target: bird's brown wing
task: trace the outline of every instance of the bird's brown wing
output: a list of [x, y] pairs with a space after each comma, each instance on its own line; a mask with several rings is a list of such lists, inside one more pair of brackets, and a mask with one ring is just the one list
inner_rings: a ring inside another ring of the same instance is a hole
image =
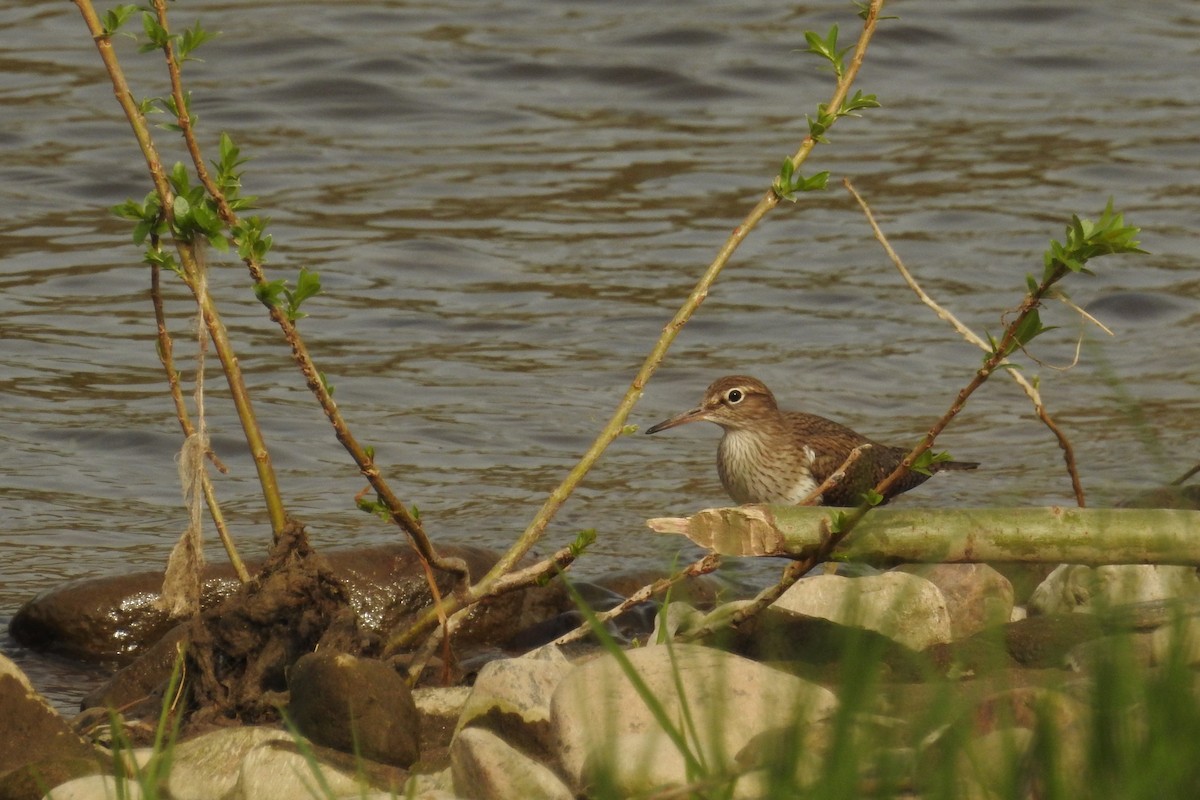
[[[823, 495], [823, 504], [831, 506], [855, 506], [861, 503], [863, 493], [872, 488], [893, 471], [907, 453], [907, 449], [880, 444], [841, 424], [816, 415], [794, 412], [788, 415], [790, 427], [804, 431], [803, 438], [816, 454], [811, 467], [813, 477], [819, 485], [840, 468], [855, 447], [866, 444], [872, 445], [855, 462], [840, 481]], [[884, 502], [923, 483], [930, 476], [910, 471], [886, 492]]]

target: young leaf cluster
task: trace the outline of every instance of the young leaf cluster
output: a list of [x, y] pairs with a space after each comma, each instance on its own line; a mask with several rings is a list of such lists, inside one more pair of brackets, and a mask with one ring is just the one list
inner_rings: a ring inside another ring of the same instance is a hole
[[132, 237], [135, 244], [141, 246], [149, 237], [150, 241], [145, 248], [144, 259], [145, 263], [165, 268], [182, 276], [182, 270], [177, 261], [171, 253], [162, 249], [159, 244], [161, 236], [167, 232], [169, 227], [157, 193], [151, 191], [140, 204], [132, 199], [112, 208], [113, 213], [122, 218], [136, 221]]
[[846, 99], [838, 110], [834, 112], [830, 112], [826, 104], [819, 104], [816, 118], [806, 115], [809, 128], [809, 135], [815, 141], [823, 143], [829, 143], [825, 134], [837, 119], [848, 116], [861, 116], [858, 112], [864, 109], [881, 107], [875, 95], [864, 95], [860, 89], [851, 97]]
[[131, 16], [139, 10], [137, 5], [130, 4], [118, 6], [108, 11], [103, 15], [102, 22], [102, 34], [106, 37], [110, 37], [117, 33], [127, 20]]
[[[1044, 270], [1041, 283], [1030, 273], [1026, 278], [1027, 287], [1031, 297], [1040, 299], [1050, 286], [1070, 272], [1094, 274], [1085, 266], [1091, 259], [1106, 255], [1125, 253], [1144, 253], [1137, 239], [1140, 228], [1124, 225], [1123, 213], [1115, 212], [1111, 197], [1099, 219], [1095, 222], [1072, 215], [1071, 223], [1066, 227], [1065, 243], [1053, 239], [1043, 256]], [[992, 353], [1005, 357], [1026, 346], [1036, 337], [1055, 328], [1042, 324], [1036, 303], [1020, 321], [1005, 345], [989, 335]]]
[[[1067, 226], [1065, 244], [1053, 239], [1044, 255], [1044, 283], [1051, 283], [1062, 270], [1092, 274], [1085, 266], [1090, 259], [1106, 255], [1121, 253], [1143, 253], [1136, 238], [1140, 231], [1137, 227], [1124, 225], [1122, 213], [1114, 212], [1112, 199], [1110, 198], [1098, 221], [1094, 222], [1073, 215], [1071, 223]], [[1028, 280], [1033, 285], [1031, 276]]]
[[112, 212], [118, 217], [136, 222], [132, 237], [135, 245], [141, 246], [150, 235], [158, 237], [167, 231], [165, 216], [162, 212], [160, 200], [156, 192], [149, 192], [141, 203], [134, 200], [128, 200], [112, 208]]
[[838, 27], [835, 23], [831, 28], [829, 34], [823, 38], [814, 31], [805, 31], [804, 35], [808, 46], [806, 51], [823, 58], [831, 64], [839, 81], [843, 78], [845, 70], [844, 55], [854, 48], [848, 47], [839, 50], [837, 45]]
[[280, 308], [289, 321], [294, 323], [308, 315], [300, 311], [300, 307], [306, 300], [320, 292], [321, 286], [318, 273], [301, 268], [295, 289], [289, 288], [286, 280], [280, 279], [255, 285], [255, 293], [259, 300], [269, 308]]
[[932, 475], [932, 468], [935, 464], [949, 461], [953, 459], [950, 454], [944, 451], [935, 453], [929, 450], [925, 450], [914, 461], [910, 467], [911, 471], [928, 476]]
[[793, 160], [789, 157], [784, 159], [777, 177], [772, 187], [776, 195], [782, 200], [797, 201], [797, 193], [824, 190], [827, 186], [830, 171], [823, 171], [808, 177], [804, 176], [797, 172]]
[[[828, 104], [819, 104], [815, 117], [806, 115], [809, 131], [809, 137], [813, 143], [828, 143], [827, 132], [838, 119], [848, 116], [860, 116], [860, 111], [881, 106], [875, 95], [867, 95], [858, 89], [853, 96], [843, 99], [837, 108], [831, 109]], [[829, 173], [822, 172], [806, 177], [797, 172], [797, 162], [792, 156], [784, 159], [772, 189], [779, 199], [795, 202], [799, 193], [826, 189]], [[806, 52], [819, 56], [830, 63], [840, 84], [846, 76], [845, 54], [854, 48], [838, 48], [838, 27], [834, 24], [827, 35], [823, 37], [814, 31], [805, 31], [804, 35], [807, 43]]]
[[215, 202], [208, 194], [203, 185], [191, 185], [187, 170], [182, 162], [177, 162], [167, 176], [175, 195], [172, 203], [171, 226], [173, 235], [181, 242], [194, 243], [201, 236], [218, 250], [228, 251], [228, 241], [224, 233], [225, 226]]
[[[142, 52], [173, 47], [180, 62], [193, 60], [192, 54], [198, 47], [218, 35], [202, 29], [199, 20], [191, 29], [187, 29], [181, 34], [170, 34], [151, 11], [143, 11], [142, 19], [146, 42], [141, 45], [140, 50]], [[121, 23], [132, 12], [125, 12], [125, 17], [121, 18]], [[136, 8], [122, 5], [121, 9]]]
[[240, 150], [228, 134], [223, 132], [220, 137], [218, 160], [213, 163], [216, 168], [216, 185], [224, 197], [230, 209], [235, 212], [252, 206], [256, 198], [252, 196], [242, 197], [241, 192], [242, 165], [247, 161], [240, 156]]

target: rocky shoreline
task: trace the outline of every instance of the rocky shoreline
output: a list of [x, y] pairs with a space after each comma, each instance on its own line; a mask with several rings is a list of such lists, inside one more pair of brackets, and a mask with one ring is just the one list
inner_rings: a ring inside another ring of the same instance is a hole
[[[1000, 763], [1029, 745], [1038, 726], [1053, 725], [1066, 758], [1083, 753], [1091, 663], [1111, 636], [1139, 663], [1153, 668], [1194, 626], [1200, 583], [1194, 569], [1179, 567], [1058, 568], [1027, 597], [1017, 595], [1009, 578], [986, 565], [913, 566], [846, 576], [830, 570], [804, 577], [752, 624], [733, 630], [721, 625], [739, 601], [713, 606], [713, 583], [699, 579], [660, 615], [650, 603], [613, 630], [625, 647], [612, 651], [591, 641], [563, 648], [545, 644], [581, 619], [560, 586], [537, 587], [490, 608], [456, 646], [463, 659], [439, 675], [455, 685], [409, 688], [393, 661], [372, 657], [370, 643], [421, 603], [403, 547], [389, 554], [373, 549], [328, 557], [362, 625], [353, 628], [361, 653], [324, 645], [282, 657], [281, 681], [239, 685], [264, 687], [257, 717], [244, 705], [190, 718], [170, 752], [166, 796], [179, 799], [335, 797], [513, 798], [647, 795], [716, 781], [745, 799], [776, 796], [779, 785], [806, 786], [819, 775], [848, 724], [910, 766], [935, 756], [947, 733], [930, 738], [915, 720], [949, 691], [957, 700], [956, 757]], [[67, 586], [34, 599], [13, 619], [13, 633], [24, 641], [55, 641], [59, 651], [139, 654], [73, 721], [58, 716], [12, 663], [0, 656], [0, 798], [95, 798], [115, 796], [113, 743], [129, 742], [128, 760], [143, 770], [154, 767], [154, 725], [165, 702], [161, 689], [180, 642], [195, 640], [195, 629], [164, 624], [144, 595], [144, 575]], [[213, 575], [205, 612], [229, 627], [228, 594]], [[920, 796], [919, 770], [908, 766], [889, 778], [897, 791]], [[985, 769], [961, 796], [987, 796]], [[701, 629], [716, 632], [694, 643], [665, 645]], [[589, 596], [609, 605], [619, 594], [589, 586]], [[114, 737], [109, 708], [119, 709], [126, 726]], [[213, 692], [229, 690], [218, 663]], [[403, 610], [382, 602], [386, 596], [406, 598]], [[869, 771], [855, 778], [867, 784], [883, 778]], [[55, 620], [77, 621], [75, 628], [52, 629]], [[491, 554], [462, 550], [483, 565]], [[254, 639], [251, 645], [270, 649], [275, 639]], [[260, 660], [256, 669], [265, 674], [277, 663]], [[873, 686], [869, 705], [858, 692]]]

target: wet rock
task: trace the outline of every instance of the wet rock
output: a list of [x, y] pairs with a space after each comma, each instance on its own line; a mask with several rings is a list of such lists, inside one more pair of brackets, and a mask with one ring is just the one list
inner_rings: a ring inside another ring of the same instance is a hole
[[316, 652], [301, 657], [290, 670], [288, 684], [290, 692], [289, 717], [300, 733], [314, 742], [375, 761], [406, 767], [420, 758], [420, 719], [407, 683], [395, 670], [380, 661], [343, 654]]
[[[126, 575], [80, 579], [43, 591], [20, 607], [9, 624], [9, 632], [15, 640], [30, 648], [84, 661], [127, 663], [146, 647], [160, 639], [179, 622], [154, 605], [164, 580], [161, 572], [139, 572]], [[228, 565], [207, 569], [201, 599], [202, 607], [211, 608], [239, 585]]]
[[[1067, 656], [1078, 644], [1104, 636], [1105, 630], [1103, 625], [1094, 615], [1072, 614], [1057, 614], [1050, 616], [1030, 617], [1004, 627], [1004, 641], [1007, 652], [1017, 664], [1028, 668], [1064, 667]], [[986, 631], [978, 636], [987, 636]]]
[[[694, 645], [644, 647], [628, 651], [624, 656], [665, 709], [668, 719], [680, 720], [686, 704], [703, 739], [698, 745], [711, 768], [718, 771], [731, 768], [733, 756], [760, 731], [789, 724], [805, 725], [830, 715], [837, 702], [831, 691], [737, 655]], [[586, 777], [583, 769], [600, 770], [615, 766], [604, 761], [617, 737], [643, 733], [660, 727], [614, 656], [606, 654], [573, 668], [555, 691], [551, 705], [551, 725], [559, 763], [573, 788], [582, 790]], [[675, 776], [680, 784], [687, 782], [686, 773]]]
[[[100, 760], [93, 748], [73, 731], [70, 727], [34, 689], [26, 676], [11, 660], [0, 654], [0, 775], [22, 767], [36, 776], [39, 771], [54, 772], [56, 777], [76, 777], [90, 764], [94, 773], [101, 770]], [[6, 776], [16, 781], [20, 776]]]
[[951, 641], [951, 624], [946, 602], [937, 587], [921, 577], [901, 572], [886, 572], [877, 575], [849, 578], [831, 574], [816, 575], [802, 579], [785, 592], [773, 606], [773, 610], [826, 619], [845, 625], [857, 626], [880, 633], [911, 649], [922, 650], [932, 644]]
[[[78, 580], [44, 591], [20, 607], [8, 626], [14, 639], [26, 646], [80, 660], [128, 663], [178, 624], [154, 606], [164, 577], [161, 572], [148, 571], [128, 574]], [[429, 604], [429, 590], [420, 564], [410, 545], [400, 543], [372, 547], [321, 551], [336, 579], [346, 587], [350, 603], [367, 630], [382, 634], [413, 618]], [[520, 614], [557, 613], [568, 606], [561, 589], [544, 592], [552, 610], [539, 610], [537, 599], [524, 597], [522, 592], [499, 608], [511, 635], [524, 622]], [[206, 568], [201, 601], [203, 610], [212, 609], [240, 586], [227, 564]], [[445, 556], [465, 559], [473, 576], [482, 575], [497, 561], [497, 552], [474, 546], [444, 546], [439, 549]], [[488, 639], [494, 617], [481, 613], [481, 619], [466, 628], [463, 640]], [[448, 575], [438, 581], [444, 595], [453, 588]], [[252, 575], [261, 569], [262, 561], [248, 563]]]
[[871, 629], [841, 624], [821, 617], [812, 617], [779, 610], [772, 606], [757, 617], [752, 625], [742, 625], [730, 639], [719, 632], [715, 639], [737, 652], [762, 661], [786, 663], [789, 670], [814, 680], [835, 682], [839, 679], [847, 654], [882, 666], [884, 673], [898, 679], [928, 673], [929, 661], [923, 654]]
[[1097, 567], [1064, 564], [1057, 567], [1033, 593], [1028, 604], [1030, 614], [1047, 614], [1109, 609], [1120, 605], [1177, 598], [1200, 598], [1200, 580], [1194, 567], [1151, 565], [1117, 565]]
[[917, 575], [931, 582], [940, 590], [950, 616], [951, 639], [958, 641], [984, 629], [1009, 622], [1012, 616], [1014, 601], [1013, 586], [1007, 578], [986, 564], [915, 564], [899, 567], [896, 571]]
[[120, 669], [102, 685], [85, 695], [80, 704], [81, 710], [96, 708], [122, 708], [127, 717], [153, 716], [154, 710], [161, 708], [162, 692], [175, 668], [180, 648], [187, 646], [187, 623], [175, 626], [131, 663]]
[[480, 728], [467, 728], [459, 732], [451, 746], [451, 768], [456, 794], [472, 800], [528, 800], [533, 797], [542, 800], [572, 800], [574, 795], [550, 769], [510, 745], [493, 732]]

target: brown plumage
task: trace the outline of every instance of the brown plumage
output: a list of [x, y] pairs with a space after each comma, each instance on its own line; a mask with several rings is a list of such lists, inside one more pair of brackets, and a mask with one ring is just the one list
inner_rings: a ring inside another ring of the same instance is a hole
[[[648, 428], [647, 435], [694, 421], [707, 420], [724, 428], [717, 455], [718, 474], [727, 493], [739, 504], [750, 503], [798, 504], [840, 467], [856, 446], [870, 444], [838, 484], [824, 493], [816, 503], [833, 506], [854, 506], [862, 502], [862, 494], [876, 485], [899, 464], [909, 449], [880, 444], [834, 421], [808, 413], [780, 410], [768, 386], [753, 377], [737, 375], [721, 378], [708, 387], [701, 405]], [[923, 483], [930, 476], [910, 471], [887, 491], [884, 502]], [[978, 463], [950, 461], [932, 464], [931, 471], [976, 469]]]

